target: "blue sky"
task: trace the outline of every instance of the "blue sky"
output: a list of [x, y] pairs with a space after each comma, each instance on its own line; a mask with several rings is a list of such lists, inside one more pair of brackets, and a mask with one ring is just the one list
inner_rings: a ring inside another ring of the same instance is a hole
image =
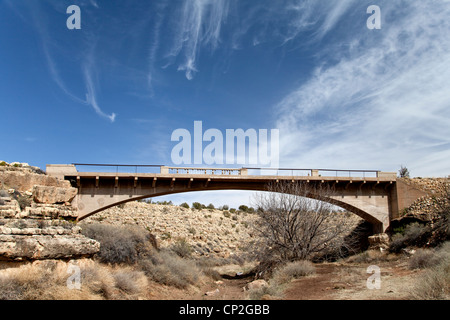
[[[171, 164], [171, 134], [177, 127], [193, 130], [194, 121], [202, 121], [204, 129], [280, 129], [280, 167], [396, 170], [406, 164], [413, 176], [446, 176], [450, 174], [450, 1], [385, 1], [385, 0], [152, 0], [152, 1], [124, 1], [124, 0], [0, 0], [0, 125], [2, 129], [1, 160], [26, 162], [44, 168], [49, 163], [82, 163]], [[81, 8], [81, 30], [70, 30], [66, 27], [67, 7], [74, 4]], [[370, 4], [381, 7], [382, 26], [380, 30], [369, 30], [366, 25]], [[248, 193], [227, 193], [228, 200], [220, 203], [222, 194], [208, 194], [210, 200], [222, 205], [228, 201], [245, 202]], [[171, 197], [190, 201], [199, 195]]]

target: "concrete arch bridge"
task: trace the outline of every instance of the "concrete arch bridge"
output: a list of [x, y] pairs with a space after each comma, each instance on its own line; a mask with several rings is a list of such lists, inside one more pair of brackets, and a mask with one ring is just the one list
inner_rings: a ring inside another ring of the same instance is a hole
[[[231, 169], [227, 168], [197, 168], [158, 166], [152, 165], [108, 165], [86, 164], [54, 165], [49, 164], [46, 168], [47, 174], [71, 181], [72, 186], [78, 188], [78, 193], [72, 202], [78, 213], [78, 222], [96, 213], [119, 204], [131, 201], [171, 194], [189, 192], [215, 190], [244, 190], [265, 191], [268, 182], [287, 181], [301, 181], [311, 184], [324, 184], [333, 188], [335, 194], [323, 200], [343, 208], [356, 214], [372, 224], [374, 233], [386, 232], [391, 220], [397, 218], [402, 210], [427, 193], [408, 185], [397, 178], [396, 173], [370, 170], [290, 169], [250, 168]], [[95, 171], [78, 171], [76, 167], [94, 167]]]

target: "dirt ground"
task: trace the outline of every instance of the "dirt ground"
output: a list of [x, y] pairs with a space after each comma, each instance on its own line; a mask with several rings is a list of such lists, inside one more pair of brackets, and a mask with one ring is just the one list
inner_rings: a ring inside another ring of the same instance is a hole
[[[286, 287], [282, 295], [268, 298], [287, 300], [411, 300], [414, 286], [415, 279], [422, 271], [408, 269], [405, 261], [397, 260], [391, 261], [364, 263], [324, 263], [316, 264], [316, 274], [291, 281]], [[164, 287], [154, 288], [151, 299], [203, 300], [244, 300], [249, 299], [248, 292], [243, 288], [254, 279], [250, 277], [242, 279], [223, 279], [219, 281], [209, 281], [198, 287], [192, 288], [187, 291]], [[369, 289], [366, 282], [373, 274], [367, 272], [368, 266], [375, 265], [379, 267], [380, 275], [380, 288]]]
[[[316, 274], [312, 276], [292, 281], [289, 287], [285, 292], [284, 299], [291, 300], [408, 300], [412, 298], [412, 291], [414, 287], [414, 279], [420, 271], [409, 270], [403, 264], [391, 263], [381, 263], [378, 265], [380, 272], [380, 284], [379, 288], [369, 288], [372, 283], [370, 278], [374, 273], [367, 273], [368, 267], [372, 264], [349, 264], [327, 263], [316, 266]], [[369, 287], [367, 283], [369, 279]]]

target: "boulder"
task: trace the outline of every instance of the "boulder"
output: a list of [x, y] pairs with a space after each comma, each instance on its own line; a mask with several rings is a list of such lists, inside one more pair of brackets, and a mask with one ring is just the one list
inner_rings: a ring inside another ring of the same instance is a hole
[[262, 279], [257, 279], [259, 280], [255, 280], [249, 283], [244, 287], [244, 291], [251, 290], [258, 290], [269, 286], [267, 282], [266, 281]]
[[64, 188], [60, 187], [35, 185], [33, 188], [33, 200], [37, 203], [53, 204], [62, 203], [70, 203], [74, 198], [77, 194], [77, 189], [72, 187]]
[[389, 236], [385, 233], [379, 233], [381, 234], [376, 234], [372, 236], [368, 237], [369, 245], [369, 249], [376, 249], [383, 250], [388, 248], [389, 246], [389, 240], [390, 242]]

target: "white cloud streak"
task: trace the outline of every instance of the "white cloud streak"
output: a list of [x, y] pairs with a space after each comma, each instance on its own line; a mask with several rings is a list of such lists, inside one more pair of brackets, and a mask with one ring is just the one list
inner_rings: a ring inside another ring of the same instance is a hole
[[187, 79], [191, 81], [198, 70], [196, 63], [200, 47], [205, 46], [210, 46], [212, 50], [216, 49], [220, 41], [220, 34], [222, 23], [226, 19], [228, 12], [228, 0], [185, 0], [179, 14], [176, 19], [177, 23], [177, 32], [172, 46], [167, 56], [177, 57], [181, 52], [184, 57], [182, 62], [178, 65], [178, 71], [184, 71]]
[[83, 73], [87, 92], [86, 95], [86, 104], [92, 106], [95, 111], [97, 114], [113, 122], [115, 121], [116, 115], [115, 113], [108, 115], [103, 112], [99, 106], [97, 102], [96, 87], [94, 84], [92, 77], [92, 65], [88, 64], [86, 64], [83, 69]]
[[[317, 68], [311, 78], [281, 101], [276, 107], [278, 111], [277, 125], [280, 129], [281, 151], [280, 161], [285, 164], [315, 167], [324, 166], [346, 168], [372, 167], [383, 170], [396, 170], [402, 163], [420, 175], [444, 175], [449, 173], [450, 141], [450, 95], [447, 90], [450, 79], [450, 39], [447, 34], [450, 29], [450, 8], [447, 1], [432, 1], [400, 3], [384, 2], [381, 7], [385, 17], [389, 17], [378, 34], [361, 31], [347, 42], [353, 43], [350, 49], [339, 57], [339, 62], [332, 66]], [[337, 17], [329, 17], [330, 24], [323, 25], [323, 32], [329, 32], [331, 23], [337, 23]]]
[[[92, 79], [92, 73], [95, 68], [93, 61], [93, 50], [89, 51], [88, 55], [83, 56], [80, 60], [84, 61], [81, 66], [87, 92], [86, 95], [86, 100], [80, 98], [71, 91], [63, 78], [52, 53], [52, 51], [58, 50], [58, 46], [55, 41], [51, 36], [47, 26], [47, 17], [37, 2], [29, 2], [27, 5], [31, 15], [32, 24], [37, 31], [41, 40], [43, 51], [48, 68], [49, 74], [60, 90], [71, 99], [77, 103], [91, 106], [97, 114], [114, 122], [116, 117], [114, 113], [110, 115], [105, 114], [98, 105], [96, 92], [94, 83]], [[13, 10], [17, 10], [12, 2], [6, 2]], [[24, 15], [18, 15], [28, 23], [29, 21]], [[96, 1], [92, 0], [91, 4], [98, 8]], [[59, 9], [60, 3], [55, 3], [55, 10]]]

